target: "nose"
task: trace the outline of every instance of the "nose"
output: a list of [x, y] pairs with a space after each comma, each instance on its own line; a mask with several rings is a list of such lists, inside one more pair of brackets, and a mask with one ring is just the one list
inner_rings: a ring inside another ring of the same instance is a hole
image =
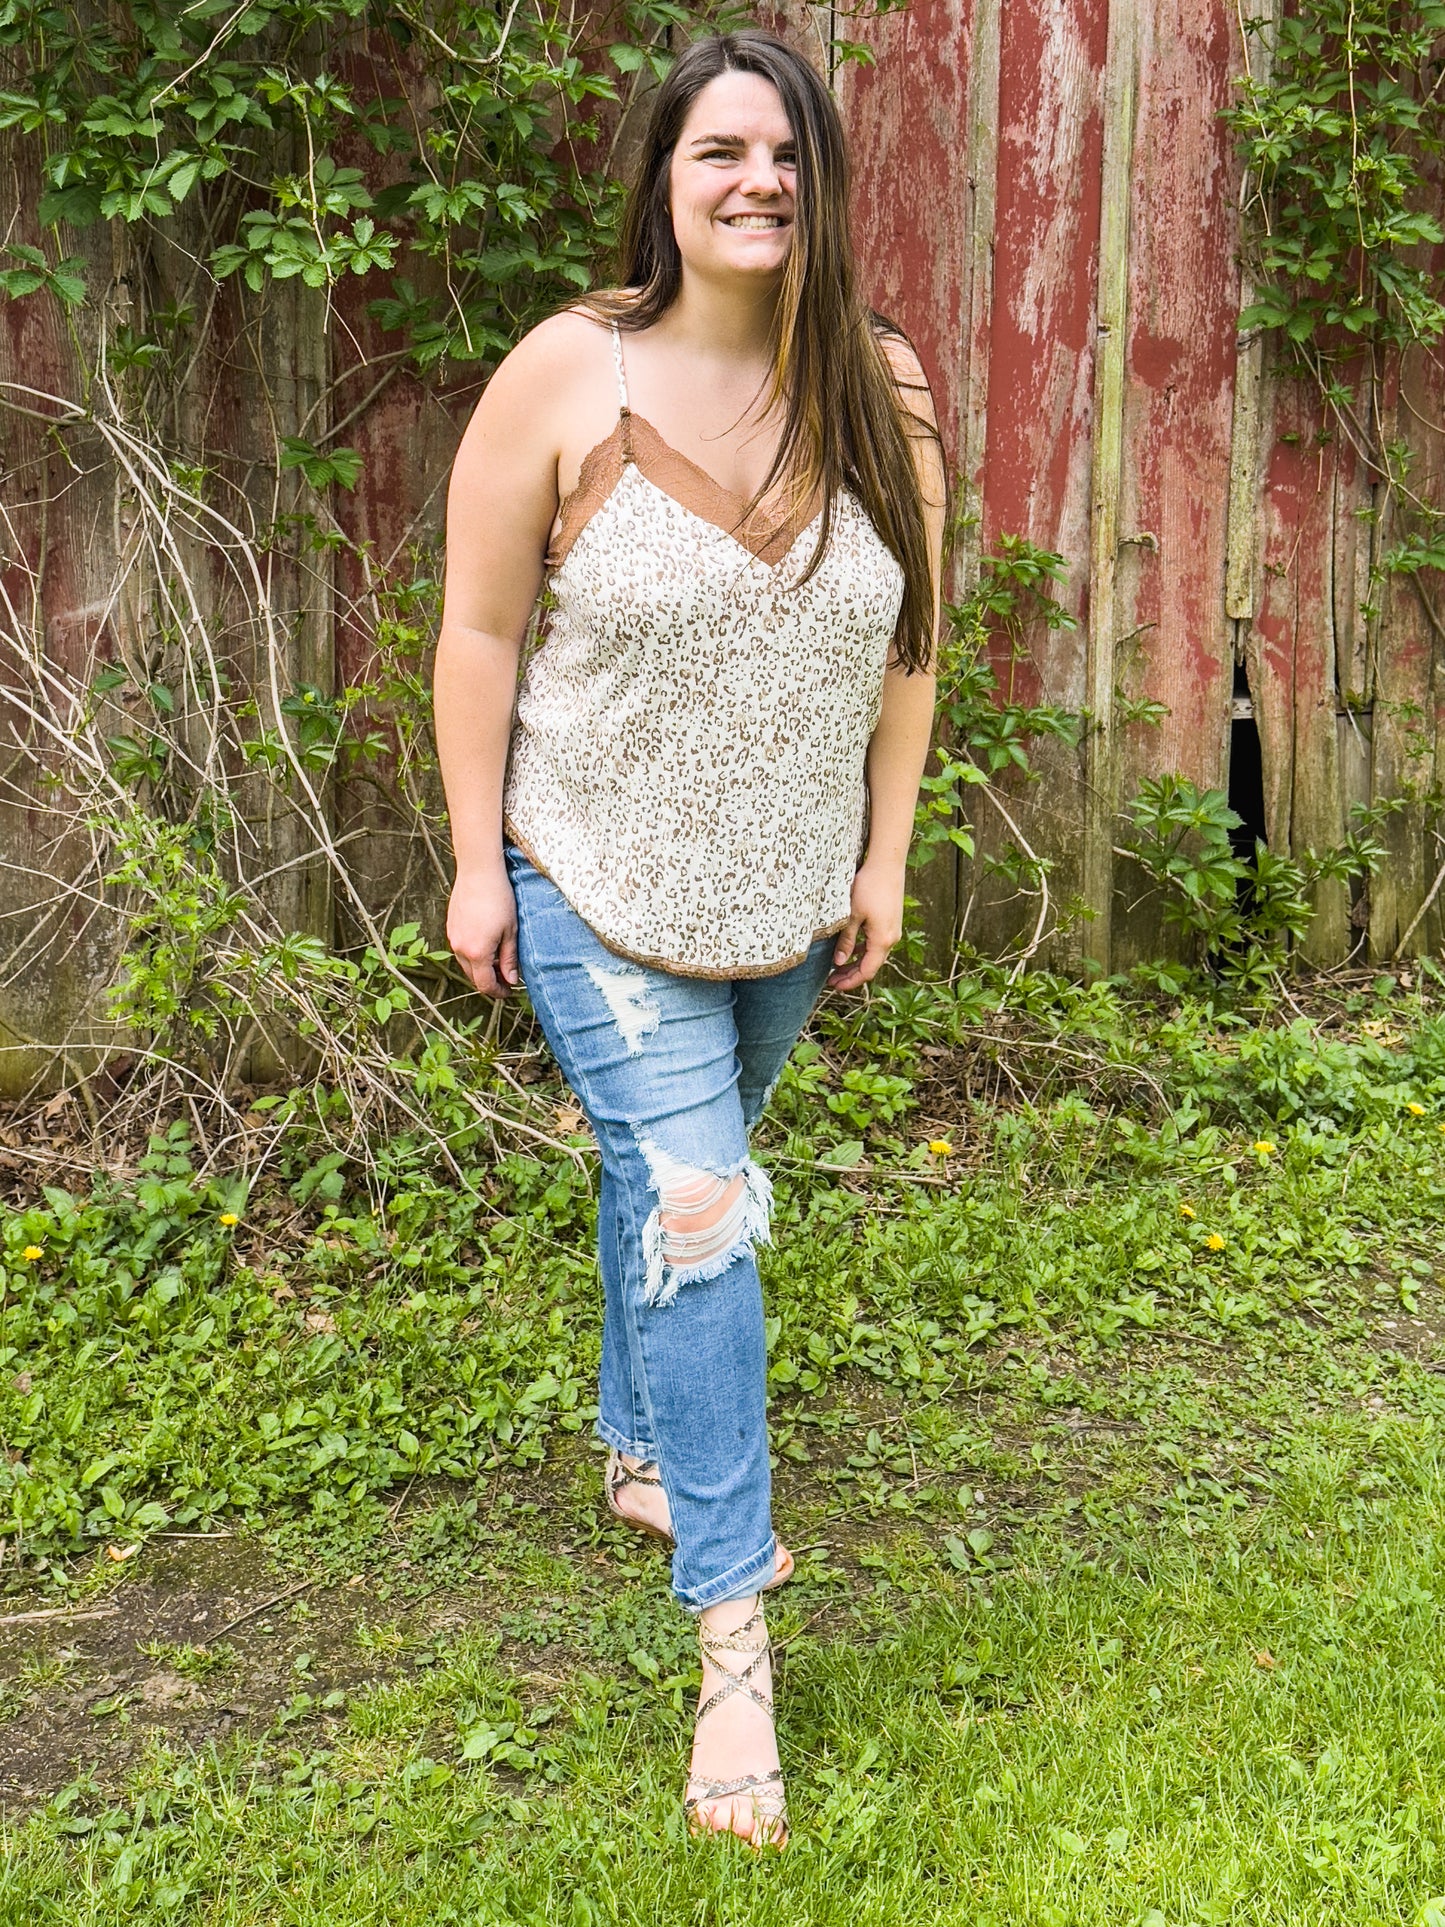
[[744, 174], [739, 186], [739, 192], [764, 197], [773, 197], [782, 193], [782, 185], [770, 147], [761, 144], [747, 150]]

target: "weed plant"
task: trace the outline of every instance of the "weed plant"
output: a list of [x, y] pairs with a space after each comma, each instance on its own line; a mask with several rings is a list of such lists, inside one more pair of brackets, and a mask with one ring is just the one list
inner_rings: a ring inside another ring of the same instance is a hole
[[[353, 1693], [317, 1678], [304, 1616], [288, 1694], [250, 1733], [202, 1750], [140, 1727], [127, 1771], [82, 1770], [0, 1834], [0, 1923], [492, 1926], [679, 1921], [832, 1923], [842, 1896], [860, 1923], [989, 1927], [1438, 1927], [1445, 1828], [1439, 1549], [1444, 1522], [1445, 1011], [1436, 974], [1324, 981], [1247, 1012], [1198, 986], [1184, 999], [979, 970], [952, 987], [903, 986], [823, 1010], [778, 1091], [760, 1146], [777, 1179], [776, 1246], [764, 1251], [780, 1505], [799, 1574], [771, 1604], [795, 1840], [777, 1863], [684, 1837], [678, 1797], [696, 1664], [657, 1557], [600, 1515], [586, 1441], [598, 1313], [589, 1247], [592, 1157], [579, 1130], [564, 1155], [470, 1162], [463, 1193], [425, 1139], [392, 1142], [364, 1188], [315, 1131], [291, 1130], [281, 1174], [248, 1196], [215, 1180], [179, 1125], [156, 1139], [141, 1173], [70, 1198], [54, 1190], [7, 1217], [0, 1389], [11, 1587], [116, 1597], [139, 1562], [109, 1559], [168, 1521], [248, 1521], [313, 1578], [365, 1571], [390, 1616], [355, 1637], [392, 1675]], [[204, 1693], [222, 1693], [255, 1628], [214, 1650], [147, 1639], [144, 1652]], [[6, 1693], [12, 1716], [59, 1689], [72, 1652], [28, 1664]], [[405, 1605], [442, 1587], [474, 1609], [431, 1632]], [[129, 1696], [108, 1689], [89, 1714], [124, 1734]]]
[[[1341, 1307], [1396, 1253], [1401, 1298], [1435, 1246], [1445, 1183], [1445, 1013], [1436, 972], [1319, 992], [1314, 1013], [1231, 1009], [1212, 996], [1150, 1001], [1116, 983], [1087, 986], [982, 968], [952, 985], [894, 985], [857, 1004], [826, 1003], [781, 1080], [759, 1142], [778, 1184], [773, 1249], [764, 1252], [773, 1384], [781, 1421], [858, 1375], [927, 1403], [967, 1385], [979, 1354], [1015, 1333], [1068, 1332], [1093, 1345], [1203, 1317], [1226, 1331], [1268, 1322], [1299, 1302]], [[156, 1531], [290, 1520], [318, 1558], [350, 1558], [402, 1484], [418, 1478], [470, 1480], [543, 1460], [553, 1438], [590, 1427], [598, 1329], [591, 1243], [596, 1167], [589, 1138], [558, 1084], [529, 1087], [536, 1114], [572, 1127], [559, 1151], [494, 1157], [488, 1139], [451, 1137], [462, 1180], [437, 1154], [435, 1132], [394, 1136], [354, 1168], [328, 1146], [314, 1092], [276, 1102], [264, 1125], [291, 1118], [259, 1187], [203, 1167], [188, 1123], [173, 1122], [126, 1178], [102, 1174], [83, 1195], [49, 1184], [4, 1216], [0, 1336], [0, 1540], [7, 1582], [75, 1586], [78, 1554]]]

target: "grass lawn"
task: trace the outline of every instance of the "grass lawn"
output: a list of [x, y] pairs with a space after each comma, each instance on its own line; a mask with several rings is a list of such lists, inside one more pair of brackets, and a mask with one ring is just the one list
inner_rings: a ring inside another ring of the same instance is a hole
[[655, 1545], [602, 1517], [587, 1398], [597, 1343], [584, 1179], [568, 1161], [511, 1160], [476, 1211], [413, 1171], [374, 1192], [317, 1180], [315, 1151], [243, 1201], [175, 1133], [133, 1174], [15, 1204], [4, 1231], [8, 1290], [0, 1305], [0, 1683], [0, 1923], [501, 1927], [611, 1923], [966, 1923], [971, 1927], [1445, 1927], [1445, 1129], [1445, 1026], [1436, 986], [1364, 979], [1258, 1023], [1199, 1008], [1125, 1008], [1117, 995], [1025, 987], [987, 1008], [889, 1005], [822, 1031], [781, 1088], [762, 1152], [777, 1178], [776, 1248], [767, 1253], [779, 1528], [798, 1553], [798, 1577], [770, 1601], [794, 1839], [781, 1857], [684, 1837], [680, 1811], [696, 1653]]

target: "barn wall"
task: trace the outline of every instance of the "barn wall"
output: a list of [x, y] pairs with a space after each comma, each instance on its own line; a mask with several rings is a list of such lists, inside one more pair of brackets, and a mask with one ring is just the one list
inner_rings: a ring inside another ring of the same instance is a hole
[[[1138, 0], [918, 0], [867, 23], [798, 4], [771, 15], [825, 68], [830, 28], [862, 38], [874, 57], [832, 75], [856, 159], [856, 237], [868, 296], [909, 331], [929, 373], [967, 527], [955, 553], [953, 592], [965, 592], [1002, 536], [1019, 535], [1066, 558], [1061, 599], [1078, 626], [1029, 632], [1017, 657], [999, 645], [994, 666], [1005, 693], [1081, 713], [1079, 745], [1040, 743], [1031, 782], [1008, 776], [975, 805], [978, 858], [942, 857], [919, 878], [934, 966], [945, 966], [959, 934], [989, 950], [1043, 935], [1039, 955], [1065, 968], [1122, 968], [1168, 943], [1146, 880], [1119, 850], [1119, 811], [1146, 777], [1168, 771], [1227, 788], [1233, 736], [1258, 731], [1269, 842], [1292, 853], [1338, 842], [1354, 803], [1408, 792], [1418, 800], [1383, 826], [1390, 861], [1365, 896], [1327, 887], [1308, 945], [1319, 962], [1438, 946], [1445, 932], [1439, 851], [1423, 796], [1445, 781], [1441, 636], [1409, 577], [1370, 594], [1380, 480], [1323, 417], [1316, 393], [1277, 372], [1268, 341], [1238, 341], [1236, 317], [1251, 295], [1238, 263], [1241, 170], [1220, 115], [1246, 62], [1236, 14], [1204, 0], [1180, 0], [1167, 17]], [[325, 296], [285, 283], [243, 303], [234, 282], [200, 294], [208, 325], [176, 405], [176, 441], [222, 451], [217, 490], [251, 537], [300, 498], [275, 492], [269, 457], [277, 429], [356, 447], [366, 463], [360, 489], [335, 501], [339, 527], [367, 556], [269, 557], [283, 684], [338, 688], [372, 672], [381, 582], [403, 576], [440, 530], [449, 461], [477, 388], [469, 371], [447, 392], [393, 368], [378, 385], [362, 356], [383, 350], [359, 283]], [[83, 425], [61, 437], [24, 405], [26, 388], [68, 397], [80, 389], [72, 341], [53, 306], [34, 300], [0, 305], [0, 377], [12, 402], [3, 425], [4, 575], [11, 627], [42, 637], [47, 659], [83, 683], [100, 660], [144, 656], [165, 584], [138, 566], [111, 596], [132, 527], [114, 451]], [[85, 880], [91, 849], [42, 780], [59, 759], [0, 686], [11, 761], [0, 804], [0, 1085], [23, 1083], [59, 1044], [77, 1064], [105, 1037], [94, 1015], [122, 933], [92, 892], [62, 896], [48, 882]], [[385, 763], [329, 781], [322, 802], [358, 893], [353, 901], [289, 814], [250, 792], [253, 826], [275, 858], [274, 912], [287, 927], [350, 938], [359, 901], [383, 923], [421, 915], [439, 935], [447, 856], [409, 835], [406, 805]], [[196, 297], [184, 247], [132, 255], [145, 241], [97, 227], [70, 243], [89, 256], [106, 326], [145, 318], [135, 304]], [[1438, 499], [1445, 486], [1445, 358], [1419, 353], [1375, 397], [1383, 419], [1418, 452], [1414, 479]], [[216, 637], [245, 628], [247, 590], [231, 559], [195, 556]], [[989, 860], [1017, 841], [1048, 861], [1049, 905], [998, 877]], [[32, 210], [39, 190], [24, 143], [0, 134], [0, 170], [14, 206]], [[1130, 721], [1120, 705], [1161, 704], [1162, 722]]]
[[[975, 807], [980, 856], [930, 883], [933, 954], [946, 954], [957, 932], [990, 949], [1028, 937], [1039, 906], [989, 875], [988, 858], [1015, 837], [1050, 860], [1050, 961], [1118, 969], [1168, 949], [1157, 893], [1119, 848], [1119, 811], [1146, 778], [1168, 772], [1228, 790], [1233, 736], [1258, 731], [1270, 846], [1295, 855], [1341, 842], [1353, 803], [1439, 790], [1442, 641], [1409, 577], [1370, 592], [1367, 574], [1388, 532], [1371, 527], [1381, 480], [1326, 420], [1315, 390], [1277, 372], [1270, 342], [1237, 338], [1237, 316], [1253, 295], [1238, 260], [1241, 169], [1220, 111], [1232, 102], [1234, 77], [1269, 60], [1267, 46], [1243, 44], [1235, 11], [1186, 0], [1165, 16], [1136, 0], [1055, 0], [1027, 9], [996, 0], [923, 1], [862, 29], [877, 65], [845, 70], [838, 88], [858, 159], [858, 242], [873, 298], [910, 329], [934, 384], [954, 471], [978, 522], [956, 558], [955, 589], [970, 585], [981, 554], [1012, 533], [1063, 555], [1070, 571], [1060, 597], [1080, 627], [1033, 633], [1021, 662], [1000, 649], [995, 665], [1004, 692], [1087, 714], [1078, 750], [1043, 740], [1032, 758], [1037, 780], [1000, 783], [1011, 823], [985, 801]], [[1424, 802], [1417, 800], [1378, 831], [1390, 858], [1365, 895], [1322, 884], [1306, 949], [1318, 963], [1438, 945], [1441, 932], [1440, 854]], [[1419, 351], [1380, 403], [1395, 433], [1414, 448], [1422, 491], [1438, 499], [1445, 459], [1445, 361]], [[1120, 704], [1163, 704], [1163, 721], [1127, 720]], [[938, 138], [938, 111], [953, 113], [952, 137]]]

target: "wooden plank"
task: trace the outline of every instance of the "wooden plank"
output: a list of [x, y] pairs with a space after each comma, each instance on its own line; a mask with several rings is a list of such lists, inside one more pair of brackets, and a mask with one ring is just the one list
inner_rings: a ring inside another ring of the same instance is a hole
[[[1046, 9], [1004, 7], [1000, 25], [992, 300], [988, 313], [988, 400], [982, 482], [982, 548], [994, 552], [1002, 534], [1014, 534], [1066, 557], [1070, 572], [1059, 599], [1079, 619], [1087, 618], [1095, 289], [1101, 208], [1102, 90], [1107, 44], [1107, 10], [1095, 0], [1067, 0]], [[1050, 858], [1051, 910], [1068, 910], [1081, 893], [1084, 752], [1047, 739], [1030, 753], [1036, 781], [1001, 780], [1000, 795], [1032, 848]], [[993, 657], [1001, 691], [1021, 703], [1045, 701], [1080, 712], [1088, 705], [1084, 628], [1050, 631], [1037, 623], [1026, 631], [1018, 661], [1001, 641]], [[991, 951], [1030, 936], [1040, 905], [986, 867], [1014, 837], [1005, 822], [979, 810], [979, 858], [966, 877], [970, 938]], [[1082, 936], [1076, 919], [1056, 934], [1042, 955], [1066, 968], [1078, 962]]]
[[[1209, 0], [1180, 0], [1166, 27], [1151, 8], [1139, 12], [1138, 95], [1130, 201], [1128, 336], [1119, 403], [1122, 420], [1118, 508], [1113, 549], [1096, 557], [1096, 568], [1112, 575], [1111, 680], [1100, 671], [1096, 698], [1116, 713], [1111, 803], [1121, 809], [1147, 777], [1176, 772], [1207, 788], [1226, 782], [1233, 669], [1233, 632], [1223, 608], [1236, 362], [1237, 214], [1240, 165], [1221, 112], [1243, 57], [1231, 20]], [[1119, 865], [1108, 963], [1113, 970], [1169, 954], [1178, 940], [1162, 919], [1163, 899], [1127, 860]], [[1118, 719], [1119, 698], [1147, 700], [1165, 710], [1157, 723]], [[1096, 794], [1100, 815], [1095, 835], [1118, 822]]]
[[[1360, 502], [1360, 477], [1346, 464], [1313, 385], [1278, 370], [1279, 343], [1257, 335], [1240, 346], [1231, 482], [1226, 612], [1238, 621], [1237, 647], [1247, 669], [1263, 764], [1267, 829], [1270, 848], [1297, 856], [1335, 846], [1344, 835], [1346, 801], [1360, 781], [1363, 728], [1348, 734], [1341, 726], [1341, 662], [1337, 564], [1344, 558], [1341, 530]], [[1347, 886], [1330, 882], [1317, 887], [1315, 917], [1303, 947], [1306, 956], [1320, 964], [1341, 961], [1356, 944]], [[1272, 30], [1245, 46], [1255, 76], [1269, 76], [1275, 38]], [[1255, 298], [1248, 273], [1241, 276], [1241, 309]], [[1280, 15], [1279, 0], [1273, 0], [1264, 16], [1276, 29]]]
[[1105, 971], [1111, 964], [1116, 796], [1114, 695], [1117, 566], [1119, 555], [1119, 501], [1123, 478], [1125, 357], [1128, 342], [1130, 206], [1138, 80], [1138, 26], [1133, 0], [1114, 0], [1109, 9], [1109, 34], [1103, 95], [1102, 197], [1096, 303], [1087, 658], [1082, 897], [1092, 915], [1083, 932], [1083, 954]]
[[[41, 395], [83, 406], [87, 390], [67, 316], [47, 294], [0, 302], [0, 569], [6, 598], [0, 606], [0, 720], [6, 747], [0, 809], [0, 1094], [19, 1095], [87, 1073], [116, 1029], [104, 1019], [99, 991], [112, 978], [122, 936], [117, 917], [93, 905], [96, 882], [88, 834], [73, 822], [77, 794], [50, 782], [65, 773], [64, 751], [25, 713], [24, 700], [37, 694], [37, 671], [48, 668], [83, 690], [98, 666], [118, 653], [121, 628], [135, 604], [114, 600], [118, 551], [124, 539], [124, 506], [100, 436], [82, 422], [51, 429], [46, 421], [66, 413]], [[40, 195], [39, 154], [33, 137], [0, 133], [0, 177], [13, 187], [16, 219], [9, 238], [56, 253], [53, 237], [42, 235], [32, 216]], [[68, 237], [65, 251], [83, 258], [92, 290], [105, 294], [115, 268], [109, 234], [94, 227]], [[94, 311], [76, 318], [76, 333], [93, 349]], [[53, 694], [44, 706], [63, 723], [65, 702]]]
[[[1370, 578], [1376, 555], [1374, 514], [1383, 491], [1379, 481], [1349, 436], [1342, 433], [1337, 443], [1333, 479], [1332, 623], [1334, 628], [1336, 679], [1343, 711], [1359, 711], [1372, 703], [1379, 603]], [[1361, 370], [1362, 415], [1370, 420], [1375, 411], [1368, 374]], [[1358, 800], [1367, 799], [1367, 789]]]
[[[1246, 648], [1262, 757], [1268, 841], [1273, 850], [1298, 856], [1310, 849], [1321, 852], [1339, 843], [1344, 831], [1341, 797], [1332, 575], [1335, 448], [1317, 391], [1296, 376], [1276, 374], [1267, 364], [1265, 483], [1262, 499], [1261, 593]], [[1353, 947], [1348, 889], [1328, 882], [1316, 891], [1316, 913], [1303, 948], [1306, 956], [1317, 964], [1341, 961]]]
[[993, 300], [993, 261], [996, 233], [998, 174], [998, 129], [1002, 0], [977, 0], [967, 113], [968, 177], [964, 240], [963, 336], [959, 372], [958, 435], [959, 509], [965, 525], [954, 556], [954, 593], [962, 598], [977, 587], [984, 521], [983, 487], [987, 442], [991, 315]]
[[[1377, 833], [1386, 850], [1386, 861], [1369, 886], [1371, 955], [1381, 961], [1442, 945], [1444, 889], [1434, 887], [1445, 860], [1440, 818], [1427, 799], [1445, 774], [1445, 679], [1440, 662], [1445, 650], [1445, 605], [1439, 571], [1413, 577], [1399, 574], [1385, 577], [1373, 704], [1373, 795], [1377, 800], [1404, 795], [1412, 799], [1408, 810], [1387, 818]], [[1437, 504], [1445, 499], [1445, 375], [1440, 348], [1409, 351], [1384, 392], [1384, 416], [1393, 437], [1407, 443], [1415, 454], [1407, 485], [1414, 496]], [[1403, 526], [1399, 513], [1392, 513], [1380, 533], [1386, 547], [1398, 540]], [[1437, 268], [1445, 269], [1444, 250], [1437, 250]]]
[[[337, 290], [338, 329], [352, 373], [342, 375], [332, 407], [338, 423], [365, 403], [336, 440], [355, 449], [362, 462], [362, 482], [333, 505], [338, 524], [357, 549], [338, 556], [334, 629], [335, 677], [338, 690], [386, 679], [392, 671], [379, 654], [379, 627], [389, 614], [388, 592], [439, 562], [444, 532], [446, 485], [459, 436], [483, 385], [486, 370], [461, 368], [453, 387], [442, 389], [394, 366], [379, 394], [372, 391], [388, 371], [368, 364], [393, 352], [396, 344], [366, 311], [369, 291], [350, 282]], [[442, 941], [452, 865], [447, 843], [419, 833], [404, 781], [395, 751], [363, 760], [341, 775], [335, 786], [336, 832], [345, 841], [348, 868], [363, 903], [381, 928], [418, 920], [437, 944]], [[371, 714], [354, 716], [357, 730], [375, 725], [396, 745], [396, 722], [386, 704]], [[354, 909], [343, 897], [335, 906], [339, 931], [350, 941], [361, 935]], [[440, 785], [434, 778], [417, 792], [439, 807]], [[403, 618], [425, 631], [428, 611], [422, 605]], [[418, 659], [411, 668], [425, 674], [427, 665]]]
[[[1260, 330], [1237, 337], [1228, 502], [1225, 608], [1227, 617], [1247, 623], [1256, 609], [1259, 530], [1257, 512], [1261, 482], [1262, 407], [1265, 340]], [[1267, 0], [1255, 10], [1265, 29], [1257, 37], [1241, 34], [1238, 49], [1239, 71], [1265, 84], [1271, 76], [1282, 0]], [[1256, 287], [1248, 265], [1241, 265], [1237, 309], [1242, 315], [1255, 300]], [[1239, 201], [1242, 205], [1254, 191], [1251, 179], [1241, 182]], [[1244, 639], [1236, 637], [1241, 654]]]
[[[993, 166], [991, 144], [959, 138], [964, 129], [979, 133], [980, 102], [973, 88], [972, 37], [976, 28], [969, 0], [918, 0], [904, 12], [842, 24], [873, 51], [876, 65], [845, 64], [836, 74], [837, 95], [848, 133], [854, 173], [854, 229], [862, 287], [871, 304], [898, 322], [913, 341], [932, 386], [950, 474], [965, 443], [963, 389], [972, 378], [973, 421], [979, 419], [981, 368], [968, 353], [971, 272], [978, 241], [977, 198], [981, 186], [986, 220]], [[946, 974], [953, 960], [958, 898], [957, 853], [945, 850], [914, 877], [911, 887], [919, 900], [927, 968]]]
[[[1352, 808], [1370, 802], [1374, 778], [1374, 686], [1379, 636], [1379, 613], [1383, 600], [1371, 579], [1379, 532], [1375, 516], [1382, 490], [1380, 482], [1351, 438], [1343, 433], [1336, 445], [1331, 512], [1332, 532], [1332, 615], [1335, 654], [1337, 767], [1340, 787], [1339, 805], [1342, 830], [1350, 828]], [[1371, 911], [1370, 892], [1364, 879], [1348, 885], [1351, 946], [1364, 954]], [[1360, 370], [1359, 389], [1364, 398], [1363, 419], [1375, 418], [1373, 384], [1367, 368]]]

